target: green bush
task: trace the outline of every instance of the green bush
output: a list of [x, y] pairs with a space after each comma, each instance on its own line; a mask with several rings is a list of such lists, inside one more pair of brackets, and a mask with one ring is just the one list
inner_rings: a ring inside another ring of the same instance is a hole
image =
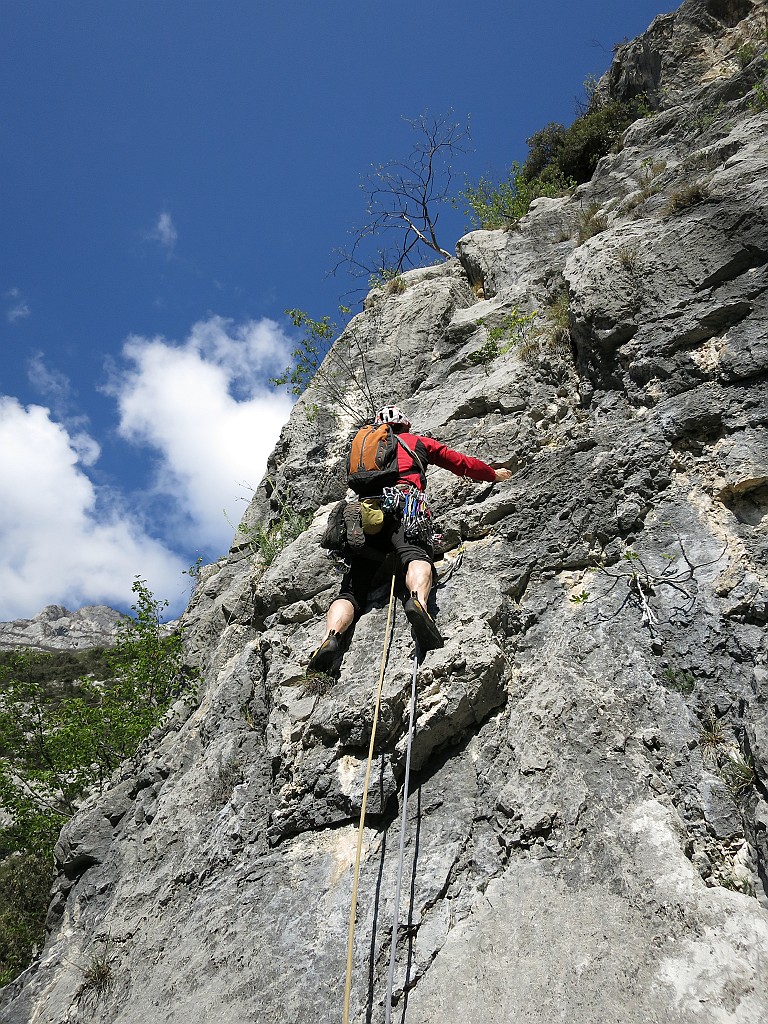
[[736, 58], [741, 70], [746, 69], [755, 58], [758, 52], [756, 44], [749, 42], [741, 46], [736, 52]]
[[686, 696], [690, 695], [695, 690], [695, 676], [689, 671], [672, 666], [665, 669], [662, 673], [666, 686]]
[[299, 511], [293, 505], [293, 496], [290, 487], [281, 495], [273, 490], [272, 495], [272, 502], [277, 504], [280, 516], [271, 520], [266, 526], [261, 523], [253, 524], [241, 523], [236, 529], [230, 521], [238, 537], [242, 539], [242, 545], [248, 548], [254, 561], [266, 567], [270, 566], [279, 553], [310, 526], [313, 516]]
[[283, 506], [280, 517], [268, 527], [257, 526], [252, 532], [251, 539], [266, 566], [271, 565], [278, 553], [307, 529], [312, 520], [312, 516], [300, 513], [289, 507]]
[[472, 366], [482, 365], [487, 369], [491, 362], [500, 356], [524, 344], [531, 331], [532, 326], [538, 314], [536, 310], [530, 313], [523, 313], [514, 306], [509, 314], [505, 317], [499, 325], [487, 329], [487, 339], [484, 345], [470, 354], [468, 360]]
[[510, 169], [507, 179], [497, 184], [482, 177], [476, 185], [468, 183], [461, 195], [467, 206], [472, 220], [479, 226], [486, 229], [492, 229], [512, 225], [526, 215], [533, 200], [542, 197], [556, 197], [565, 193], [575, 183], [561, 176], [551, 175], [548, 180], [526, 178], [519, 163], [515, 162]]
[[756, 85], [754, 91], [754, 95], [749, 104], [750, 110], [754, 113], [761, 113], [768, 109], [768, 79], [765, 79]]
[[648, 113], [647, 97], [640, 96], [628, 103], [612, 101], [583, 114], [568, 127], [556, 122], [551, 122], [527, 140], [529, 152], [524, 164], [514, 162], [506, 179], [498, 184], [482, 177], [476, 185], [468, 183], [460, 195], [466, 204], [471, 218], [478, 226], [488, 229], [510, 226], [527, 213], [533, 200], [542, 196], [555, 197], [584, 182], [590, 180], [600, 159], [615, 147], [625, 129], [639, 117]]
[[529, 152], [522, 169], [524, 179], [530, 181], [536, 179], [542, 179], [547, 180], [550, 174], [560, 170], [558, 160], [567, 131], [564, 125], [556, 122], [551, 122], [527, 140]]
[[528, 139], [529, 154], [522, 168], [523, 177], [529, 181], [538, 180], [545, 182], [567, 180], [580, 184], [590, 180], [600, 159], [611, 151], [626, 128], [648, 109], [645, 97], [639, 97], [629, 103], [611, 101], [580, 116], [568, 127], [552, 122]]

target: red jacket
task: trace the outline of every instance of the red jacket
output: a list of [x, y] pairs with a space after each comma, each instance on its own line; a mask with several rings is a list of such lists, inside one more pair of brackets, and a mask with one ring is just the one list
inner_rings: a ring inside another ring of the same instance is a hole
[[396, 431], [397, 436], [417, 457], [416, 461], [402, 445], [398, 445], [398, 456], [399, 482], [409, 483], [424, 491], [426, 484], [425, 470], [427, 465], [435, 465], [448, 470], [458, 476], [466, 476], [477, 482], [494, 482], [496, 477], [494, 469], [479, 459], [454, 451], [439, 441], [405, 431]]

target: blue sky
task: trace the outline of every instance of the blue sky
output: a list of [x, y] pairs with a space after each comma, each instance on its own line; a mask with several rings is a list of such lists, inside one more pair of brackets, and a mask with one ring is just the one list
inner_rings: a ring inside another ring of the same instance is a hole
[[[413, 139], [403, 117], [446, 113], [470, 122], [472, 151], [454, 160], [457, 189], [466, 177], [502, 177], [513, 159], [525, 159], [525, 139], [552, 119], [570, 124], [586, 78], [608, 68], [613, 44], [637, 35], [670, 6], [648, 0], [585, 0], [583, 4], [439, 3], [291, 0], [269, 5], [258, 0], [5, 0], [0, 7], [0, 232], [0, 620], [33, 615], [47, 603], [130, 605], [132, 580], [138, 573], [179, 612], [190, 580], [182, 572], [200, 555], [210, 561], [226, 551], [250, 485], [255, 488], [291, 402], [266, 384], [297, 338], [283, 310], [297, 306], [317, 318], [334, 313], [350, 282], [328, 276], [333, 254], [364, 215], [360, 177], [374, 164], [406, 155]], [[443, 213], [443, 243], [450, 251], [469, 225], [458, 210]]]

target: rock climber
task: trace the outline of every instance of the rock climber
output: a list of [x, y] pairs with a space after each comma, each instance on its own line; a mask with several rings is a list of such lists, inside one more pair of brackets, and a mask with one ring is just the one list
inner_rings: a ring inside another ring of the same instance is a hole
[[[435, 622], [426, 607], [433, 581], [433, 554], [427, 509], [424, 498], [427, 465], [435, 465], [478, 482], [494, 482], [510, 480], [512, 472], [505, 468], [494, 468], [480, 460], [453, 450], [437, 440], [412, 433], [410, 420], [394, 404], [381, 409], [376, 415], [375, 424], [388, 423], [397, 436], [397, 482], [384, 497], [383, 506], [385, 513], [377, 533], [363, 532], [363, 523], [353, 513], [360, 508], [356, 501], [346, 505], [352, 515], [346, 515], [349, 567], [342, 580], [340, 590], [327, 611], [325, 638], [309, 659], [309, 671], [329, 671], [339, 655], [343, 635], [361, 613], [373, 581], [385, 556], [394, 551], [405, 574], [405, 584], [408, 595], [405, 612], [422, 651], [443, 647], [443, 639]], [[421, 525], [427, 524], [427, 530], [409, 529], [414, 523], [414, 509]]]

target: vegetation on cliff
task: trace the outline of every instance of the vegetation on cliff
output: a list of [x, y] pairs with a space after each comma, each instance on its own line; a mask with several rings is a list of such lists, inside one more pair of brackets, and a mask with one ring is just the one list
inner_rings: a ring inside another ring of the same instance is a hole
[[155, 600], [144, 581], [137, 579], [133, 587], [136, 598], [132, 614], [123, 621], [114, 648], [52, 654], [31, 650], [9, 652], [0, 661], [0, 861], [0, 985], [8, 981], [26, 965], [35, 945], [44, 938], [44, 919], [53, 873], [52, 853], [63, 823], [74, 814], [85, 792], [94, 787], [100, 790], [123, 760], [130, 757], [163, 716], [169, 705], [188, 689], [191, 681], [183, 669], [181, 632], [168, 633], [160, 623], [166, 603]]

